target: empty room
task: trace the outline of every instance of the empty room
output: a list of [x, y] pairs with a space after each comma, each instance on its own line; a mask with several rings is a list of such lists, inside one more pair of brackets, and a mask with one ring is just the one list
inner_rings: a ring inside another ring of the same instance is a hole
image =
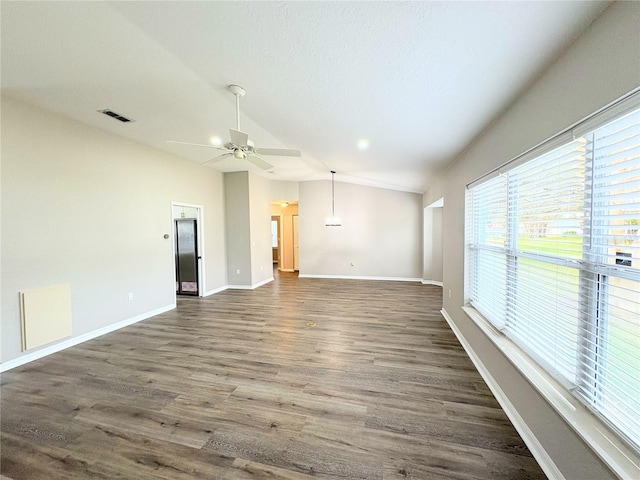
[[356, 1], [34, 2], [0, 1], [0, 194], [0, 479], [335, 479], [596, 480], [640, 478], [640, 2], [613, 1], [431, 2]]

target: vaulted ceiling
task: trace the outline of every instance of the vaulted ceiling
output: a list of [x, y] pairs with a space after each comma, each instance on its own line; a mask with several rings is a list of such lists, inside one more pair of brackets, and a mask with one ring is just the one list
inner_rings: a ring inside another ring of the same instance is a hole
[[[240, 105], [242, 128], [259, 147], [301, 149], [303, 158], [267, 157], [275, 167], [271, 173], [232, 157], [203, 167], [226, 171], [249, 170], [277, 180], [329, 179], [329, 170], [337, 170], [337, 180], [417, 192], [426, 191], [435, 174], [455, 158], [607, 7], [608, 2], [205, 2], [1, 2], [1, 85], [4, 94], [200, 163], [218, 155], [213, 149], [166, 143], [172, 140], [207, 144], [213, 136], [228, 139], [228, 129], [235, 126], [235, 100], [227, 85], [238, 84], [248, 90]], [[96, 112], [107, 107], [136, 121], [126, 125]], [[368, 140], [368, 149], [357, 148], [360, 139]]]

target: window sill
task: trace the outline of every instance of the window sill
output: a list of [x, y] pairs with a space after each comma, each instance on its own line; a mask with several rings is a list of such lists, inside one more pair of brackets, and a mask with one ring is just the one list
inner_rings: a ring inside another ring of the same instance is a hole
[[[622, 478], [640, 478], [640, 456], [591, 411], [564, 389], [559, 381], [542, 369], [523, 351], [494, 327], [472, 307], [462, 307], [463, 311], [483, 332], [486, 336], [505, 356], [511, 363], [578, 435], [615, 474]], [[550, 478], [564, 478], [520, 417], [482, 363], [445, 310], [443, 308], [442, 313], [478, 369], [487, 382], [534, 455]], [[519, 431], [518, 423], [528, 431]], [[508, 403], [509, 409], [502, 405], [504, 400]], [[528, 444], [533, 440], [534, 445]]]

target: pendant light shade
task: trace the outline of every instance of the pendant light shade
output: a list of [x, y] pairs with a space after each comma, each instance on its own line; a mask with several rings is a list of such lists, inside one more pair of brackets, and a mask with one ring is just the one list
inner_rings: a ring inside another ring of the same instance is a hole
[[340, 217], [332, 216], [328, 217], [326, 217], [325, 222], [325, 226], [340, 226], [342, 225]]
[[342, 225], [340, 217], [335, 216], [335, 175], [336, 171], [331, 171], [332, 177], [331, 181], [332, 189], [332, 216], [325, 218], [325, 226], [340, 226]]

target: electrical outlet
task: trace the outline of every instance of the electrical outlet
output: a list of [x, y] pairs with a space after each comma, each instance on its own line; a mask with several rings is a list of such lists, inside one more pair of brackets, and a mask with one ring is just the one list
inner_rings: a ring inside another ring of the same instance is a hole
[[128, 300], [131, 301], [134, 299], [134, 295], [133, 292], [129, 292], [128, 295]]
[[240, 274], [240, 269], [236, 269], [236, 274], [240, 275], [238, 274]]
[[448, 297], [451, 298], [452, 292], [450, 288], [448, 291]]

